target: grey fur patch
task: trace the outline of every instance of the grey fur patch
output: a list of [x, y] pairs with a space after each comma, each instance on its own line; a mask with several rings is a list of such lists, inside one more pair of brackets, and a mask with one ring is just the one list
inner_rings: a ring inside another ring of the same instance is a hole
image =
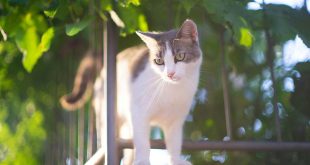
[[200, 58], [201, 54], [202, 54], [198, 43], [192, 40], [186, 39], [175, 39], [172, 46], [174, 51], [174, 54], [179, 54], [177, 53], [185, 54], [185, 57], [184, 62], [187, 63], [194, 62]]
[[145, 68], [147, 64], [149, 61], [149, 52], [147, 51], [145, 52], [139, 57], [132, 61], [131, 65], [132, 71], [132, 80], [134, 81]]
[[159, 36], [155, 39], [160, 43], [165, 43], [167, 41], [172, 41], [176, 38], [177, 34], [177, 30], [175, 29], [171, 30], [166, 32], [164, 32], [157, 34]]
[[145, 68], [147, 64], [149, 61], [149, 51], [147, 47], [143, 46], [139, 45], [141, 46], [137, 46], [129, 48], [121, 52], [120, 53], [118, 56], [118, 61], [120, 61], [125, 60], [127, 63], [128, 61], [128, 69], [131, 76], [132, 81], [134, 81]]

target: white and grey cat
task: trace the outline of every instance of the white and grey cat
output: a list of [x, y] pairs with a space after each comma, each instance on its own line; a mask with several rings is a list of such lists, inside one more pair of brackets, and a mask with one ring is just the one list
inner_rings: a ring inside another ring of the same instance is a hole
[[[170, 165], [190, 165], [190, 162], [181, 159], [182, 133], [182, 129], [185, 119], [189, 112], [193, 98], [198, 86], [202, 55], [199, 43], [198, 33], [196, 25], [192, 20], [185, 20], [180, 29], [157, 33], [149, 32], [145, 33], [137, 32], [138, 36], [145, 42], [146, 46], [138, 46], [129, 48], [121, 52], [117, 56], [117, 109], [119, 137], [125, 139], [133, 139], [134, 146], [134, 150], [124, 150], [124, 164], [131, 165], [149, 165], [150, 147], [149, 137], [151, 126], [158, 126], [163, 130], [165, 137], [165, 141], [170, 158]], [[67, 95], [61, 98], [61, 103], [65, 109], [75, 109], [84, 104], [90, 92], [87, 89], [93, 84], [88, 80], [92, 76], [87, 76], [94, 64], [90, 59], [86, 59], [80, 68], [75, 82], [75, 86], [71, 95]], [[94, 85], [93, 101], [96, 113], [98, 138], [102, 141], [100, 146], [104, 146], [104, 112], [101, 111], [103, 104], [103, 72], [101, 72]]]

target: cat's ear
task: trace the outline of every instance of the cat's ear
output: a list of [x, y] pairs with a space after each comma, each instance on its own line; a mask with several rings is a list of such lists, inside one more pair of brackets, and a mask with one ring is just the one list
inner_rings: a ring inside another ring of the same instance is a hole
[[198, 34], [197, 27], [194, 21], [193, 21], [189, 19], [188, 19], [184, 21], [180, 29], [177, 33], [177, 38], [180, 39], [190, 39], [194, 41], [198, 42]]
[[145, 32], [136, 31], [136, 34], [143, 40], [145, 44], [149, 47], [157, 46], [157, 35], [155, 33]]
[[154, 52], [158, 51], [158, 46], [159, 48], [157, 40], [158, 38], [158, 34], [149, 32], [144, 32], [136, 31], [136, 33], [142, 40], [147, 46], [148, 47], [150, 51], [156, 53]]

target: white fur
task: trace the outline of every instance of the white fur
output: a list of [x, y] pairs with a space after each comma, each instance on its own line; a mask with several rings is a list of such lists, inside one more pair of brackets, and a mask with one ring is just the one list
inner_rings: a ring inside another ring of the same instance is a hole
[[[185, 64], [181, 62], [175, 63], [169, 44], [166, 42], [165, 65], [159, 66], [151, 62], [140, 74], [133, 82], [128, 71], [128, 63], [125, 61], [118, 61], [117, 66], [117, 106], [119, 130], [120, 138], [129, 139], [133, 138], [135, 149], [134, 154], [129, 150], [125, 150], [125, 164], [132, 164], [132, 156], [135, 155], [134, 161], [134, 165], [149, 165], [150, 148], [149, 137], [151, 124], [162, 128], [166, 137], [165, 140], [172, 165], [189, 165], [190, 163], [180, 159], [182, 136], [182, 127], [190, 108], [193, 97], [197, 89], [199, 78], [199, 71], [202, 58], [193, 62]], [[95, 104], [97, 120], [97, 130], [101, 132], [100, 137], [102, 141], [104, 137], [103, 123], [104, 114], [100, 112], [100, 104], [102, 97], [98, 99], [102, 90], [102, 78], [98, 78], [95, 84]], [[173, 79], [167, 78], [167, 72], [175, 72]]]

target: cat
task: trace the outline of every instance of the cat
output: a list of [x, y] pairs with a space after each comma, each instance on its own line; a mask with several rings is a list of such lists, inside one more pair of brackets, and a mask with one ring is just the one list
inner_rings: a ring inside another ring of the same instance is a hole
[[[183, 23], [179, 29], [172, 30], [165, 32], [135, 32], [145, 44], [126, 49], [117, 55], [117, 109], [119, 137], [123, 139], [133, 139], [134, 150], [124, 149], [124, 164], [129, 165], [150, 165], [150, 147], [149, 137], [151, 126], [159, 126], [163, 131], [171, 165], [192, 165], [189, 161], [181, 159], [182, 133], [184, 123], [190, 109], [192, 101], [198, 86], [200, 72], [200, 68], [202, 61], [202, 53], [199, 44], [199, 40], [197, 27], [194, 21], [187, 19]], [[89, 90], [92, 84], [90, 80], [92, 76], [87, 76], [83, 70], [90, 72], [93, 65], [94, 64], [88, 56], [85, 61], [81, 66], [76, 77], [75, 86], [72, 94], [63, 96], [60, 101], [64, 108], [73, 110], [84, 104], [90, 94]], [[99, 143], [104, 147], [104, 112], [100, 111], [103, 105], [103, 69], [102, 71], [94, 84], [93, 101], [96, 114], [96, 124]]]

